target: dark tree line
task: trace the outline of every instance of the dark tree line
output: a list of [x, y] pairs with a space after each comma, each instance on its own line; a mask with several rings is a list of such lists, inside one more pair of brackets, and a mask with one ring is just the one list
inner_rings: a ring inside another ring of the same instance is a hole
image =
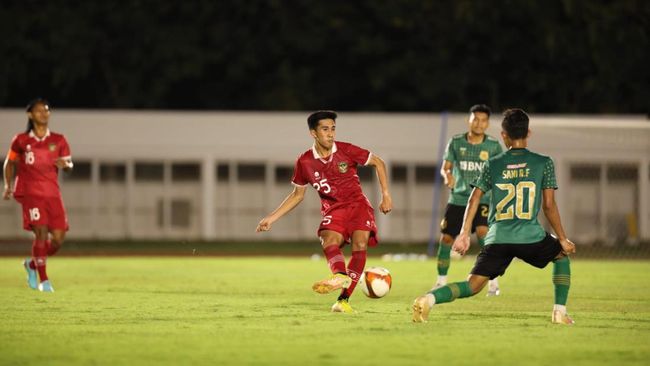
[[34, 96], [47, 96], [56, 107], [122, 108], [300, 110], [323, 108], [372, 111], [413, 111], [464, 110], [478, 101], [488, 103], [497, 109], [517, 105], [538, 113], [647, 113], [650, 99], [650, 2], [643, 0], [598, 1], [582, 0], [519, 1], [429, 0], [377, 1], [280, 1], [207, 1], [37, 1], [3, 1], [0, 13], [0, 106], [22, 106]]

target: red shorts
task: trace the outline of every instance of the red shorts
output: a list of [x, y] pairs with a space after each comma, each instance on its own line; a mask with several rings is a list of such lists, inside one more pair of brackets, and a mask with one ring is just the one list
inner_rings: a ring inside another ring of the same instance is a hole
[[373, 208], [367, 203], [363, 201], [358, 201], [336, 208], [330, 210], [324, 215], [318, 230], [318, 236], [322, 230], [329, 230], [337, 232], [343, 235], [345, 243], [349, 243], [353, 232], [356, 231], [370, 231], [370, 236], [368, 245], [372, 247], [376, 246], [379, 240], [375, 220]]
[[49, 230], [63, 230], [67, 231], [69, 229], [67, 217], [63, 202], [61, 197], [46, 197], [22, 196], [15, 199], [22, 204], [23, 228], [31, 232], [33, 226], [47, 226]]

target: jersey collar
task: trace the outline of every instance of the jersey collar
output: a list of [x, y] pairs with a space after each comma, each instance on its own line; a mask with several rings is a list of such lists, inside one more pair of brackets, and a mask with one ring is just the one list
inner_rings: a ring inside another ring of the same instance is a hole
[[[472, 143], [469, 140], [469, 132], [467, 132], [464, 134], [465, 140], [466, 142], [470, 144]], [[477, 144], [481, 144], [484, 143], [487, 139], [487, 134], [484, 134], [483, 137], [482, 141], [479, 143]]]
[[337, 147], [335, 142], [333, 142], [332, 152], [327, 160], [323, 159], [318, 153], [315, 147], [315, 142], [314, 145], [312, 147], [312, 152], [314, 159], [318, 159], [325, 163], [326, 163], [332, 160], [333, 154], [337, 151]]
[[30, 130], [29, 135], [29, 137], [33, 138], [40, 142], [44, 141], [44, 140], [50, 136], [50, 132], [49, 127], [46, 131], [46, 134], [42, 137], [44, 138], [40, 138], [34, 134], [33, 130]]

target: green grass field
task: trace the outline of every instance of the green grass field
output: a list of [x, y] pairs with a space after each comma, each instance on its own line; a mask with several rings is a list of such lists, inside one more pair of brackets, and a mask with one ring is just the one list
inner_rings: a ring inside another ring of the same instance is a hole
[[[356, 314], [335, 314], [328, 312], [337, 295], [317, 295], [309, 290], [312, 282], [328, 275], [325, 260], [313, 261], [307, 258], [219, 257], [150, 258], [138, 257], [54, 257], [49, 262], [49, 273], [56, 292], [51, 295], [27, 289], [19, 257], [0, 258], [0, 365], [181, 365], [436, 365], [613, 365], [647, 365], [650, 357], [650, 261], [610, 261], [574, 260], [569, 309], [577, 324], [571, 328], [549, 324], [553, 295], [550, 266], [541, 271], [516, 261], [501, 280], [502, 296], [487, 299], [484, 294], [435, 307], [428, 324], [413, 324], [410, 320], [410, 305], [414, 297], [429, 288], [434, 280], [435, 262], [382, 262], [377, 258], [369, 258], [367, 266], [380, 265], [392, 270], [394, 283], [392, 291], [385, 299], [367, 299], [359, 290], [352, 299]], [[449, 278], [460, 281], [470, 269], [471, 260], [453, 261]]]

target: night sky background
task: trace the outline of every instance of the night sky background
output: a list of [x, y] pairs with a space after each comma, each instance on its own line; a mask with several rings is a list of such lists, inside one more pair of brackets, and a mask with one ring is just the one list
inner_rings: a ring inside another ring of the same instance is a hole
[[650, 102], [650, 2], [641, 0], [599, 1], [578, 0], [548, 1], [427, 1], [423, 0], [375, 1], [254, 1], [5, 1], [1, 2], [0, 21], [0, 107], [23, 107], [35, 96], [47, 97], [55, 108], [195, 109], [200, 110], [311, 110], [324, 108], [349, 111], [466, 111], [472, 104], [487, 103], [497, 110], [515, 105], [536, 113], [591, 113], [648, 114]]

